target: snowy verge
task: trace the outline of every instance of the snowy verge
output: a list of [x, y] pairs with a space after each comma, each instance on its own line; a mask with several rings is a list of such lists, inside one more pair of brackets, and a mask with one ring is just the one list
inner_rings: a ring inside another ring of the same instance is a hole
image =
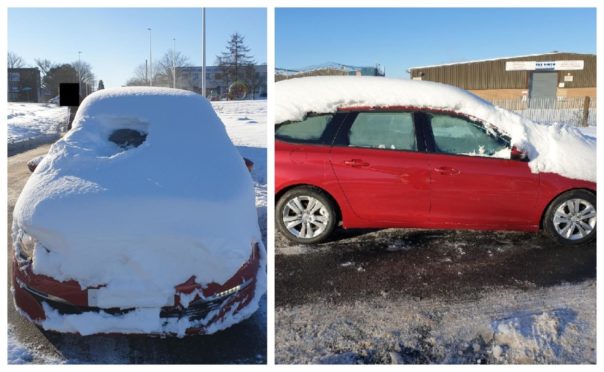
[[8, 332], [7, 341], [7, 358], [8, 364], [29, 364], [33, 363], [56, 364], [61, 364], [66, 362], [61, 359], [47, 355], [47, 354], [39, 352], [34, 346], [22, 343], [17, 338], [12, 325], [9, 325], [7, 332]]
[[596, 142], [594, 138], [583, 135], [577, 128], [559, 124], [548, 125], [535, 123], [512, 112], [500, 108], [464, 90], [451, 86], [433, 82], [383, 78], [379, 77], [335, 76], [321, 76], [290, 79], [281, 81], [276, 84], [275, 124], [291, 121], [300, 121], [309, 113], [332, 113], [341, 108], [351, 108], [355, 107], [374, 108], [394, 106], [433, 109], [463, 114], [484, 123], [493, 126], [511, 138], [511, 144], [528, 152], [529, 166], [534, 173], [547, 172], [556, 173], [570, 178], [596, 182]]
[[54, 141], [59, 138], [61, 132], [66, 126], [68, 119], [68, 109], [51, 104], [22, 103], [8, 102], [7, 129], [7, 136], [9, 152], [15, 152], [22, 148], [29, 148], [44, 143], [48, 143]]
[[479, 300], [470, 302], [445, 300], [437, 298], [422, 299], [404, 298], [376, 298], [341, 304], [321, 302], [290, 307], [277, 307], [275, 315], [275, 339], [277, 363], [317, 363], [340, 364], [389, 363], [459, 363], [466, 364], [489, 363], [538, 363], [542, 364], [561, 363], [596, 363], [596, 284], [593, 279], [579, 284], [567, 284], [531, 290], [494, 289], [484, 292]]

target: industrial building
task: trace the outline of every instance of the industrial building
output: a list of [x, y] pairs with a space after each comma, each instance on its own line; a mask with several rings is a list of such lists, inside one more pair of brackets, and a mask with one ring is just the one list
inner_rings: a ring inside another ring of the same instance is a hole
[[[208, 98], [213, 100], [225, 98], [229, 88], [222, 77], [221, 68], [218, 66], [206, 66], [206, 93]], [[202, 88], [202, 66], [193, 66], [189, 67], [176, 67], [177, 87], [181, 89], [186, 89], [200, 93]], [[254, 65], [254, 70], [256, 74], [255, 78], [246, 77], [250, 79], [242, 78], [250, 90], [247, 98], [256, 99], [266, 98], [267, 93], [267, 64], [260, 65]]]
[[490, 101], [520, 98], [526, 100], [537, 98], [588, 97], [595, 102], [596, 92], [596, 54], [553, 52], [549, 53], [444, 64], [427, 66], [413, 67], [408, 69], [411, 79], [433, 81], [456, 86], [468, 90], [481, 97]]
[[299, 77], [312, 76], [329, 76], [333, 75], [364, 76], [385, 76], [385, 71], [380, 65], [372, 66], [354, 66], [335, 63], [324, 63], [326, 64], [317, 65], [295, 70], [291, 69], [277, 68], [275, 72], [275, 81]]

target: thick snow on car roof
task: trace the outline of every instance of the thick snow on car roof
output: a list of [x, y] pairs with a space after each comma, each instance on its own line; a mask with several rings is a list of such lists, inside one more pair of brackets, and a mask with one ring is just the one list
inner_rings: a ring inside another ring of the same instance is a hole
[[[79, 109], [71, 131], [54, 145], [28, 181], [15, 207], [13, 234], [22, 229], [38, 240], [34, 254], [33, 271], [60, 280], [74, 279], [84, 287], [103, 285], [98, 291], [98, 307], [163, 307], [174, 295], [174, 286], [184, 282], [194, 275], [199, 283], [222, 283], [233, 275], [250, 256], [253, 242], [261, 243], [251, 177], [240, 155], [229, 139], [224, 127], [209, 103], [201, 95], [172, 89], [150, 88], [119, 88], [99, 91], [86, 98]], [[139, 147], [121, 147], [107, 139], [117, 129], [131, 129], [147, 135]]]
[[596, 141], [592, 138], [585, 136], [576, 128], [561, 124], [549, 125], [535, 123], [512, 112], [499, 108], [467, 91], [451, 86], [433, 82], [385, 78], [381, 77], [335, 76], [322, 76], [290, 79], [281, 81], [276, 84], [276, 101], [275, 120], [276, 124], [292, 121], [300, 121], [309, 113], [332, 113], [341, 108], [366, 107], [374, 108], [396, 106], [438, 109], [463, 114], [493, 126], [503, 133], [511, 137], [512, 145], [526, 150], [530, 159], [529, 166], [533, 172], [547, 172], [556, 173], [567, 177], [596, 182]]

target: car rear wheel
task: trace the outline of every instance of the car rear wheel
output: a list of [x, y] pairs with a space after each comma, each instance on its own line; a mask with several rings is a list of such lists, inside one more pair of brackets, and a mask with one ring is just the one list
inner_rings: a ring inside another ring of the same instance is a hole
[[290, 240], [299, 243], [309, 244], [322, 242], [332, 233], [335, 228], [337, 220], [337, 216], [333, 201], [324, 193], [317, 189], [309, 187], [300, 187], [288, 191], [281, 197], [277, 203], [275, 216], [277, 225], [282, 234]]
[[564, 245], [573, 245], [585, 243], [593, 240], [596, 235], [596, 221], [597, 217], [596, 208], [596, 196], [591, 192], [584, 190], [572, 190], [557, 197], [550, 205], [545, 215], [544, 228], [547, 234], [560, 243]]

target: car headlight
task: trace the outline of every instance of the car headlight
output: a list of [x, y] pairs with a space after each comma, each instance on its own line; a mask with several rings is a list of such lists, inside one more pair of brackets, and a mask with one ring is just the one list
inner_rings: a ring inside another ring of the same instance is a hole
[[15, 250], [17, 255], [24, 260], [31, 260], [33, 256], [34, 250], [36, 244], [36, 240], [27, 233], [23, 232], [16, 242], [15, 246]]

